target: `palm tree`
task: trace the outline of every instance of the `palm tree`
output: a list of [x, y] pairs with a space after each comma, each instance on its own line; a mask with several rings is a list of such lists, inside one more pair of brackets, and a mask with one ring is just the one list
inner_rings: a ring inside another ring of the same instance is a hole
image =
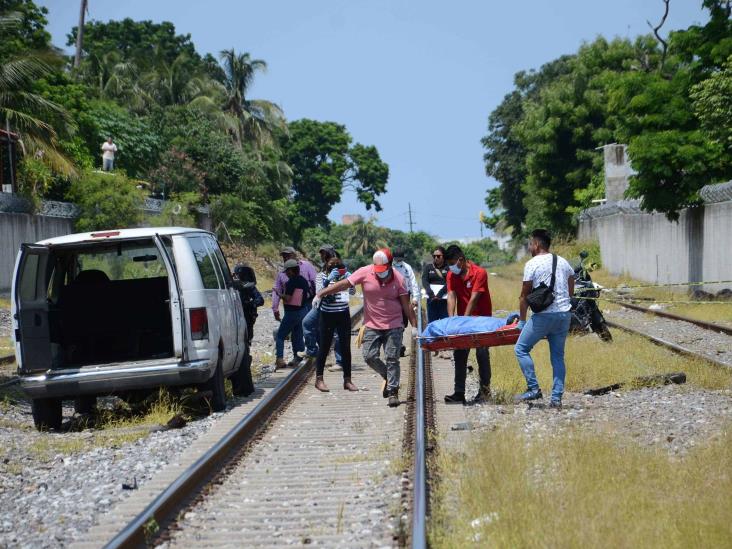
[[[33, 81], [50, 75], [54, 70], [52, 65], [60, 60], [54, 51], [29, 53], [12, 59], [0, 59], [0, 124], [2, 128], [19, 134], [24, 154], [40, 157], [54, 170], [65, 175], [74, 175], [75, 171], [73, 164], [59, 149], [58, 135], [54, 124], [69, 135], [74, 129], [70, 115], [62, 106], [33, 92]], [[17, 24], [18, 20], [14, 15], [0, 16], [0, 30]]]
[[286, 131], [286, 124], [283, 112], [278, 106], [271, 102], [264, 100], [253, 100], [247, 99], [247, 93], [257, 72], [266, 70], [266, 62], [258, 59], [252, 59], [249, 53], [238, 54], [233, 49], [220, 51], [220, 57], [223, 63], [226, 78], [225, 85], [227, 95], [224, 104], [223, 109], [236, 119], [239, 127], [234, 135], [235, 140], [241, 147], [245, 141], [250, 141], [257, 149], [272, 142], [273, 133], [278, 129]]
[[385, 240], [385, 232], [383, 228], [376, 226], [374, 217], [366, 221], [357, 221], [350, 226], [349, 234], [345, 242], [345, 254], [350, 257], [355, 254], [360, 255], [365, 255], [379, 248], [388, 246]]

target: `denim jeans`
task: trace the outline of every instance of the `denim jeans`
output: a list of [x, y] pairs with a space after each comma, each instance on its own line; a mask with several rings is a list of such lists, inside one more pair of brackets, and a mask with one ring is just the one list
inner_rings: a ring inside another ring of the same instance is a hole
[[[400, 380], [400, 367], [399, 360], [404, 328], [399, 327], [385, 330], [377, 330], [370, 328], [365, 328], [362, 344], [362, 351], [365, 362], [387, 381], [387, 388], [391, 391], [395, 391], [399, 388]], [[380, 352], [383, 345], [386, 363], [380, 359]]]
[[[318, 308], [313, 307], [307, 314], [303, 321], [303, 329], [306, 354], [312, 357], [317, 357], [320, 337], [319, 330], [319, 322], [320, 312]], [[337, 364], [343, 364], [340, 346], [340, 339], [336, 331], [335, 338], [335, 358]]]
[[445, 318], [449, 317], [447, 310], [447, 299], [434, 299], [427, 301], [427, 315], [428, 323]]
[[278, 329], [276, 339], [276, 358], [284, 358], [284, 346], [285, 338], [290, 335], [293, 353], [296, 354], [305, 350], [302, 325], [303, 320], [308, 311], [307, 307], [303, 307], [297, 310], [285, 310]]
[[104, 158], [103, 161], [103, 171], [113, 171], [114, 161], [114, 159]]
[[527, 382], [528, 389], [532, 391], [540, 388], [536, 377], [534, 363], [530, 355], [531, 349], [542, 339], [546, 337], [549, 343], [551, 361], [553, 373], [552, 399], [561, 399], [564, 391], [564, 385], [566, 370], [564, 355], [566, 338], [569, 329], [571, 312], [558, 312], [554, 313], [539, 313], [533, 314], [524, 327], [515, 346], [515, 354]]

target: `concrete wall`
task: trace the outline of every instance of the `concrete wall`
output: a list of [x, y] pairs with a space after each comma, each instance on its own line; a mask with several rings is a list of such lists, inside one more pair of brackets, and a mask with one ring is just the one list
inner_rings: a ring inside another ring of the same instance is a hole
[[[732, 221], [732, 200], [682, 210], [678, 222], [671, 222], [663, 214], [641, 212], [637, 205], [627, 202], [620, 205], [609, 206], [594, 215], [583, 215], [580, 220], [578, 238], [599, 240], [603, 265], [612, 273], [618, 275], [626, 274], [640, 280], [658, 284], [726, 280], [732, 279]], [[731, 288], [732, 284], [705, 285], [706, 291], [717, 291], [725, 287]]]
[[6, 293], [10, 291], [15, 260], [20, 244], [36, 242], [48, 238], [69, 234], [73, 232], [73, 219], [57, 217], [52, 217], [22, 213], [16, 213], [0, 212], [0, 293]]

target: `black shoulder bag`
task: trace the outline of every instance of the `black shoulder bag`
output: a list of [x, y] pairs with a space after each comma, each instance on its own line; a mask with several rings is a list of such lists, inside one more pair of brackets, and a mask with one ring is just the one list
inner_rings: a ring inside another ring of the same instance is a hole
[[550, 286], [548, 286], [543, 282], [535, 288], [527, 295], [526, 300], [529, 306], [534, 313], [538, 313], [549, 307], [554, 302], [554, 291], [557, 260], [557, 256], [552, 253], [552, 269]]

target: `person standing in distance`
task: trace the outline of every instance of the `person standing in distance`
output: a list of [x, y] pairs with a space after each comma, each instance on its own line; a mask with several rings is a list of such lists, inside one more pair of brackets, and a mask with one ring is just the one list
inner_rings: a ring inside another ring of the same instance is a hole
[[445, 247], [439, 246], [432, 252], [432, 257], [433, 261], [425, 264], [422, 273], [422, 284], [427, 296], [427, 313], [428, 323], [444, 318], [448, 317], [447, 306], [447, 288], [446, 281], [448, 269], [445, 263]]
[[103, 152], [102, 158], [103, 160], [103, 164], [102, 168], [104, 172], [109, 172], [113, 171], [114, 167], [115, 154], [118, 150], [116, 144], [115, 145], [111, 136], [102, 144], [101, 148]]
[[[449, 270], [447, 277], [448, 307], [448, 316], [492, 316], [492, 306], [486, 270], [466, 259], [460, 247], [451, 244], [446, 250], [445, 257]], [[454, 393], [444, 397], [446, 403], [465, 403], [465, 388], [468, 364], [469, 349], [458, 349], [453, 352], [455, 366]], [[480, 380], [480, 386], [479, 391], [473, 402], [478, 403], [487, 401], [490, 397], [491, 370], [489, 352], [487, 347], [475, 348]]]
[[[412, 306], [416, 308], [419, 303], [421, 293], [412, 267], [405, 260], [406, 252], [404, 248], [400, 246], [394, 249], [393, 254], [393, 268], [401, 274], [406, 284]], [[400, 356], [403, 357], [406, 355], [406, 346], [402, 345], [400, 349]], [[408, 324], [408, 318], [404, 314], [403, 319], [405, 329]]]
[[[535, 373], [535, 368], [530, 352], [541, 339], [547, 338], [550, 350], [550, 359], [553, 371], [553, 385], [550, 403], [551, 408], [561, 408], [566, 370], [564, 357], [566, 339], [570, 325], [571, 313], [571, 302], [570, 297], [574, 292], [574, 271], [569, 263], [565, 259], [550, 252], [551, 236], [546, 229], [536, 229], [531, 234], [529, 248], [532, 258], [525, 264], [521, 294], [519, 300], [520, 312], [518, 328], [522, 330], [514, 350], [527, 384], [527, 391], [515, 397], [516, 401], [531, 401], [543, 398]], [[527, 297], [532, 291], [543, 283], [550, 287], [555, 256], [556, 262], [552, 303], [544, 310], [532, 314], [531, 318], [527, 321], [528, 304]]]
[[[407, 288], [401, 275], [392, 266], [393, 256], [388, 248], [383, 248], [376, 251], [372, 259], [373, 263], [359, 269], [346, 279], [329, 285], [318, 293], [319, 298], [343, 291], [360, 284], [362, 288], [364, 299], [364, 316], [363, 357], [367, 364], [379, 373], [384, 380], [382, 396], [387, 399], [389, 407], [397, 407], [400, 403], [398, 394], [400, 379], [400, 370], [399, 357], [404, 328], [401, 314], [406, 314], [412, 326], [416, 327], [416, 317], [415, 312], [409, 301]], [[379, 357], [383, 346], [386, 363]]]

